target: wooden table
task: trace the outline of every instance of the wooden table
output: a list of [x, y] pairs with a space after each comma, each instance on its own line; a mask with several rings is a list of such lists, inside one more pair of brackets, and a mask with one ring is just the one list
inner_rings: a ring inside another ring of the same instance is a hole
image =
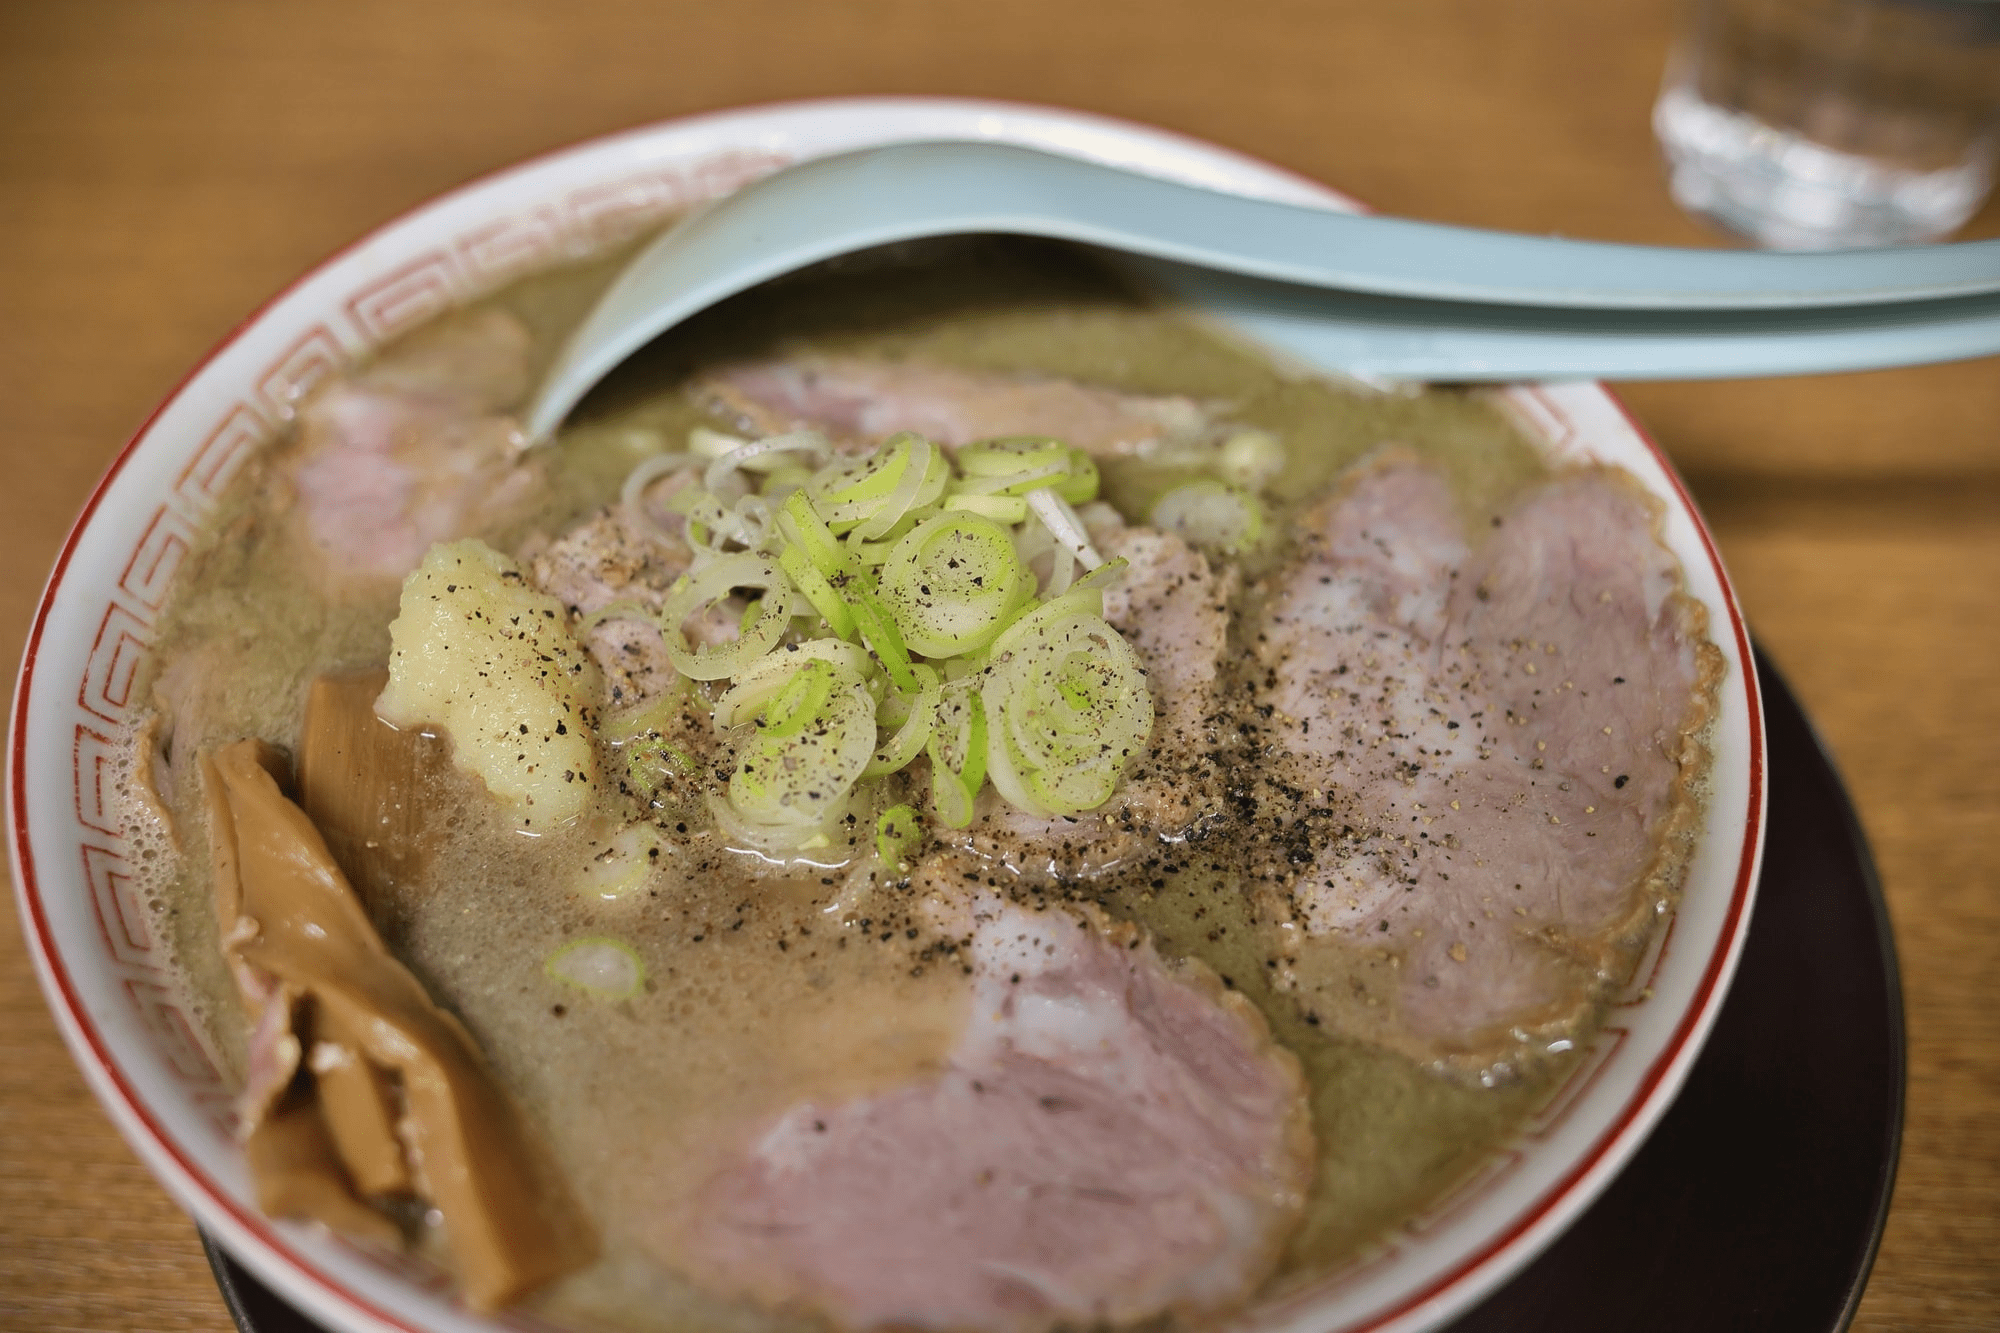
[[[15, 660], [44, 573], [92, 481], [157, 399], [246, 312], [330, 250], [450, 184], [544, 148], [646, 120], [760, 100], [843, 93], [952, 93], [1068, 104], [1186, 130], [1333, 182], [1395, 214], [1628, 241], [1703, 243], [1710, 238], [1671, 207], [1656, 166], [1647, 115], [1674, 18], [1670, 0], [1405, 0], [1401, 3], [849, 0], [839, 4], [684, 0], [275, 3], [270, 0], [67, 0], [0, 5], [0, 633], [0, 659]], [[1902, 954], [1911, 1042], [1908, 1132], [1893, 1213], [1860, 1327], [1962, 1329], [2000, 1325], [2000, 812], [2000, 689], [2000, 365], [1985, 363], [1828, 379], [1632, 388], [1628, 399], [1685, 471], [1716, 529], [1756, 629], [1795, 684], [1843, 763], [1882, 867]], [[189, 1224], [119, 1140], [68, 1059], [32, 981], [12, 913], [0, 912], [0, 1326], [16, 1329], [225, 1329], [228, 1324]], [[1974, 232], [2000, 234], [2000, 210], [1989, 207]]]

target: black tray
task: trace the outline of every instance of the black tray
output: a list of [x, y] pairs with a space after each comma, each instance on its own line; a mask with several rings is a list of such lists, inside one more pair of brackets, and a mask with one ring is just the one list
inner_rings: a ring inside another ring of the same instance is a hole
[[[1450, 1327], [1450, 1333], [1579, 1333], [1755, 1330], [1759, 1333], [1837, 1333], [1850, 1323], [1880, 1241], [1900, 1146], [1905, 1069], [1902, 999], [1891, 935], [1872, 860], [1837, 773], [1786, 684], [1760, 654], [1769, 748], [1769, 821], [1760, 892], [1740, 969], [1706, 1047], [1669, 1113], [1604, 1195], [1529, 1267]], [[285, 1305], [203, 1236], [218, 1285], [241, 1333], [318, 1333], [318, 1327]]]

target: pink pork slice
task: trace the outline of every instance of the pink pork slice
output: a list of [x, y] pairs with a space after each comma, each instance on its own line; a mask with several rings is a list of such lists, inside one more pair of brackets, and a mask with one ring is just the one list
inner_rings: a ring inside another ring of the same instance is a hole
[[1278, 584], [1259, 643], [1273, 728], [1294, 779], [1338, 826], [1272, 913], [1300, 1002], [1325, 1022], [1396, 1045], [1421, 1058], [1483, 1068], [1514, 1057], [1523, 1041], [1558, 1036], [1583, 1015], [1620, 955], [1672, 896], [1696, 807], [1688, 786], [1719, 665], [1700, 606], [1682, 593], [1679, 565], [1657, 538], [1658, 504], [1621, 472], [1572, 470], [1531, 489], [1469, 547], [1445, 479], [1413, 458], [1389, 456], [1305, 516], [1308, 549]]
[[1100, 457], [1132, 455], [1199, 434], [1208, 424], [1208, 411], [1192, 398], [1131, 394], [1048, 376], [962, 370], [933, 364], [835, 357], [741, 363], [713, 371], [695, 386], [697, 396], [757, 435], [769, 435], [809, 426], [858, 442], [875, 442], [907, 429], [954, 448], [985, 438], [1019, 435], [1049, 435]]
[[294, 529], [316, 579], [331, 591], [379, 585], [405, 577], [433, 543], [479, 534], [522, 514], [544, 484], [540, 467], [523, 453], [527, 443], [515, 418], [503, 410], [519, 400], [527, 385], [529, 333], [517, 319], [489, 310], [445, 320], [392, 349], [371, 367], [321, 388], [299, 411], [300, 440], [280, 464], [296, 504]]
[[[692, 552], [681, 536], [685, 521], [666, 507], [666, 501], [695, 478], [691, 469], [663, 477], [634, 499], [638, 513], [621, 501], [601, 509], [551, 541], [540, 537], [521, 553], [532, 583], [540, 590], [558, 598], [580, 620], [619, 605], [636, 613], [605, 618], [581, 634], [582, 642], [602, 670], [608, 707], [620, 708], [654, 699], [674, 686], [679, 678], [657, 626], [643, 618], [658, 613], [676, 581], [692, 563]], [[734, 632], [734, 623], [688, 626], [712, 641]]]
[[943, 1072], [932, 1079], [840, 1105], [799, 1104], [770, 1125], [704, 1187], [685, 1258], [704, 1281], [784, 1309], [821, 1311], [844, 1325], [1017, 1330], [1220, 1308], [1242, 1297], [1269, 1272], [1301, 1206], [1314, 1158], [1305, 1095], [1296, 1059], [1273, 1044], [1259, 1014], [1199, 963], [1167, 964], [1133, 928], [985, 901], [972, 937], [973, 1013]]

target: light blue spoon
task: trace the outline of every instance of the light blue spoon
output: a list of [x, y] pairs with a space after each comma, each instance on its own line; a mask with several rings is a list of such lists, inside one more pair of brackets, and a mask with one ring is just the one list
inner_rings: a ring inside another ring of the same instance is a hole
[[1316, 365], [1400, 380], [1490, 380], [1723, 378], [1852, 370], [1968, 358], [2000, 352], [2000, 242], [1809, 254], [1676, 249], [1568, 241], [1349, 214], [1245, 198], [1005, 144], [955, 142], [896, 145], [812, 161], [774, 174], [684, 219], [631, 261], [558, 356], [527, 416], [531, 436], [545, 437], [593, 384], [646, 342], [703, 309], [766, 280], [831, 257], [891, 242], [951, 234], [1008, 233], [1067, 239], [1122, 253], [1142, 282], [1197, 303], [1268, 345]]

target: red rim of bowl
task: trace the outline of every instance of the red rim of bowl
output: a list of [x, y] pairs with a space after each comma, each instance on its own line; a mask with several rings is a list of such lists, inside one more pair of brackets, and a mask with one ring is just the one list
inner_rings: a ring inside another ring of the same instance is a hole
[[[526, 168], [622, 138], [748, 114], [832, 108], [980, 109], [1091, 121], [1153, 139], [1177, 139], [1210, 154], [1219, 146], [1141, 123], [1054, 107], [953, 98], [831, 98], [760, 104], [669, 120], [585, 138], [485, 172], [414, 205], [331, 253], [261, 304], [228, 332], [180, 379], [128, 439], [97, 483], [66, 537], [42, 593], [18, 671], [9, 739], [8, 810], [17, 895], [31, 928], [27, 937], [46, 997], [61, 1019], [66, 1042], [114, 1113], [114, 1122], [148, 1160], [163, 1156], [179, 1173], [184, 1187], [203, 1198], [264, 1246], [269, 1256], [357, 1314], [404, 1333], [423, 1333], [324, 1272], [275, 1230], [264, 1214], [242, 1207], [178, 1147], [124, 1077], [77, 994], [44, 915], [29, 834], [26, 804], [26, 722], [39, 649], [51, 609], [71, 559], [107, 491], [160, 416], [206, 368], [292, 293], [342, 257], [445, 200]], [[1693, 1000], [1614, 1123], [1541, 1198], [1465, 1260], [1418, 1291], [1341, 1332], [1373, 1333], [1430, 1303], [1445, 1301], [1551, 1216], [1591, 1172], [1621, 1164], [1667, 1107], [1654, 1099], [1660, 1084], [1696, 1053], [1692, 1048], [1712, 1024], [1740, 949], [1762, 844], [1765, 764], [1762, 706], [1747, 628], [1712, 536], [1671, 461], [1622, 400], [1601, 384], [1595, 384], [1653, 456], [1693, 526], [1719, 585], [1744, 676], [1750, 746], [1746, 823], [1728, 913]], [[1220, 150], [1262, 170], [1299, 181], [1323, 195], [1338, 194], [1322, 184], [1238, 150]], [[1532, 1258], [1532, 1249], [1479, 1285], [1482, 1293]]]

